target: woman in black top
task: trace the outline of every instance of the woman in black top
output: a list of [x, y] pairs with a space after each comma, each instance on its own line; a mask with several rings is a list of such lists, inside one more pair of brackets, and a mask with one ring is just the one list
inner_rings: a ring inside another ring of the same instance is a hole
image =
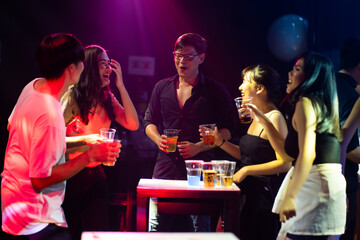
[[[271, 210], [276, 193], [278, 189], [272, 180], [276, 179], [276, 176], [245, 176], [253, 174], [247, 170], [249, 166], [272, 161], [281, 157], [276, 153], [270, 145], [267, 131], [257, 121], [253, 121], [250, 125], [246, 134], [241, 139], [239, 145], [236, 145], [224, 140], [219, 133], [216, 136], [215, 144], [235, 158], [239, 160], [240, 169], [233, 177], [234, 183], [239, 183], [242, 193], [241, 206], [242, 204], [241, 213], [240, 238], [244, 240], [272, 239], [276, 239], [277, 234], [280, 226], [277, 216], [271, 212]], [[285, 137], [287, 133], [287, 129], [285, 119], [276, 107], [280, 96], [279, 82], [280, 78], [277, 72], [269, 67], [262, 65], [256, 65], [245, 68], [242, 73], [243, 82], [239, 88], [242, 94], [243, 98], [247, 99], [252, 96], [252, 101], [270, 120], [280, 134]], [[290, 168], [290, 164], [286, 163], [284, 159], [274, 164], [275, 168], [274, 172], [285, 172]]]
[[[280, 220], [284, 223], [279, 235], [286, 234], [287, 238], [295, 240], [302, 239], [326, 239], [330, 236], [342, 234], [344, 230], [346, 217], [346, 209], [345, 180], [341, 172], [340, 157], [340, 146], [339, 141], [341, 137], [338, 113], [338, 102], [333, 67], [329, 59], [318, 54], [309, 52], [299, 58], [290, 72], [287, 86], [288, 102], [290, 106], [289, 125], [289, 132], [285, 141], [276, 131], [271, 124], [255, 106], [250, 106], [258, 119], [270, 135], [269, 139], [272, 145], [283, 157], [290, 156], [295, 159], [295, 166], [288, 173], [278, 193], [273, 210], [280, 213]], [[262, 165], [263, 170], [269, 167]]]

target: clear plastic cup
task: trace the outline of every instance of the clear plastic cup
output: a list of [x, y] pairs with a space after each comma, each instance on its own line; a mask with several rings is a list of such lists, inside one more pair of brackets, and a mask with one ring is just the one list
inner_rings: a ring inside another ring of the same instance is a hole
[[236, 165], [236, 162], [232, 161], [228, 161], [220, 163], [219, 163], [220, 181], [220, 185], [223, 187], [231, 187], [233, 182], [233, 180], [232, 180]]
[[247, 104], [252, 103], [252, 97], [248, 97], [246, 98], [242, 97], [238, 97], [234, 99], [236, 106], [238, 110], [240, 122], [244, 124], [250, 123], [252, 120], [251, 109], [245, 106], [241, 106], [244, 104]]
[[214, 188], [215, 186], [216, 173], [215, 166], [216, 164], [212, 162], [204, 162], [202, 165], [203, 175], [204, 187], [207, 188]]
[[203, 161], [201, 160], [185, 160], [186, 169], [187, 171], [187, 175], [188, 185], [191, 186], [199, 186], [202, 170], [202, 165]]
[[169, 148], [167, 148], [167, 152], [174, 152], [176, 151], [178, 136], [179, 130], [177, 129], [165, 129], [164, 131], [164, 135], [166, 135], [168, 143]]

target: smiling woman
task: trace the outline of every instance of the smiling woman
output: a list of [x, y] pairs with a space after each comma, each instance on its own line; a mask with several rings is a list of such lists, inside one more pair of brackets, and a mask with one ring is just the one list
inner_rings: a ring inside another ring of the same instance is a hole
[[[264, 239], [275, 240], [280, 227], [278, 216], [272, 213], [271, 209], [282, 178], [278, 173], [286, 172], [290, 167], [288, 160], [282, 157], [281, 153], [274, 149], [270, 142], [270, 132], [261, 125], [255, 118], [249, 125], [247, 133], [241, 137], [237, 145], [223, 139], [221, 134], [215, 133], [215, 145], [229, 154], [238, 160], [237, 166], [238, 168], [233, 177], [233, 181], [240, 187], [241, 191], [240, 206], [241, 204], [240, 223], [240, 239]], [[282, 138], [285, 138], [288, 132], [285, 119], [277, 107], [279, 102], [280, 90], [279, 86], [280, 78], [279, 74], [273, 69], [265, 65], [253, 65], [245, 68], [241, 74], [243, 82], [239, 87], [242, 97], [247, 100], [252, 99], [252, 105], [266, 116]], [[273, 171], [266, 171], [260, 167], [270, 165], [273, 167]]]
[[293, 67], [293, 68], [288, 74], [288, 80], [286, 92], [289, 93], [291, 92], [295, 89], [303, 82], [305, 77], [304, 72], [304, 59], [302, 58], [298, 60]]
[[[102, 84], [102, 87], [104, 87], [110, 84], [110, 78], [109, 78], [112, 71], [111, 66], [111, 62], [106, 52], [104, 50], [99, 56], [98, 65], [99, 63], [99, 72]], [[115, 64], [114, 60], [112, 60], [113, 62], [113, 64]]]
[[[131, 130], [137, 130], [139, 125], [137, 114], [134, 106], [128, 94], [123, 82], [121, 67], [119, 63], [112, 59], [110, 60], [106, 52], [102, 47], [96, 45], [92, 45], [85, 48], [85, 59], [84, 63], [85, 67], [78, 83], [67, 92], [62, 99], [62, 104], [65, 122], [67, 126], [67, 136], [69, 141], [73, 142], [81, 136], [80, 138], [96, 138], [95, 134], [99, 134], [101, 128], [109, 128], [112, 121], [116, 121], [125, 128]], [[105, 174], [101, 165], [97, 164], [92, 164], [76, 175], [75, 179], [68, 181], [66, 197], [63, 206], [70, 230], [74, 239], [80, 239], [81, 232], [84, 230], [97, 231], [104, 231], [108, 230], [107, 182]], [[122, 106], [111, 92], [109, 85], [110, 83], [110, 77], [112, 72], [116, 74], [115, 83], [120, 93], [123, 105]], [[78, 153], [89, 147], [82, 145], [75, 149], [73, 148], [68, 151], [70, 160]]]

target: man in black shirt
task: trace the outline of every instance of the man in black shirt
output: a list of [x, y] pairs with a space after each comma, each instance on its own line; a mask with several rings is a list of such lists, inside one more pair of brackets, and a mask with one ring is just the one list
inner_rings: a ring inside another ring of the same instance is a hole
[[[176, 41], [173, 54], [176, 69], [178, 74], [172, 77], [159, 81], [154, 88], [144, 119], [145, 127], [145, 132], [150, 139], [156, 144], [160, 150], [158, 154], [154, 170], [153, 177], [159, 179], [173, 179], [186, 180], [186, 176], [185, 159], [200, 159], [206, 161], [214, 160], [215, 154], [215, 147], [210, 148], [206, 146], [200, 141], [199, 124], [215, 123], [224, 139], [230, 139], [234, 133], [238, 119], [235, 105], [228, 92], [223, 85], [211, 79], [206, 77], [199, 71], [199, 67], [203, 62], [205, 58], [206, 46], [206, 40], [198, 34], [188, 33], [179, 37]], [[168, 218], [164, 218], [155, 213], [154, 222], [150, 219], [150, 230], [161, 231], [181, 231], [181, 230], [172, 228], [176, 225], [182, 225], [172, 217]], [[164, 129], [180, 129], [177, 148], [176, 152], [172, 153], [167, 152], [166, 138], [162, 133]], [[194, 222], [195, 231], [209, 231], [207, 226], [205, 230], [200, 226], [196, 226], [196, 219]]]
[[[336, 75], [337, 87], [339, 102], [339, 119], [342, 126], [348, 117], [356, 101], [359, 97], [359, 93], [355, 90], [358, 84], [360, 86], [360, 39], [356, 38], [351, 38], [345, 42], [341, 49], [340, 58], [340, 70]], [[348, 205], [346, 227], [345, 232], [340, 239], [354, 239], [354, 234], [356, 219], [356, 208], [357, 200], [356, 194], [358, 187], [358, 163], [360, 163], [360, 151], [358, 134], [356, 131], [347, 148], [347, 152], [344, 173], [347, 183], [347, 187], [346, 191], [348, 200]]]

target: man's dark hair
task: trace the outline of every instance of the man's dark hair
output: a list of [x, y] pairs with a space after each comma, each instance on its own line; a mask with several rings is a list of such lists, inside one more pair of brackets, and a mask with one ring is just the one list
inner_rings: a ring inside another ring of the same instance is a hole
[[71, 64], [76, 64], [79, 62], [84, 60], [84, 52], [83, 47], [78, 39], [74, 36], [70, 34], [66, 33], [58, 33], [56, 34], [47, 35], [42, 41], [40, 45], [37, 50], [36, 57], [37, 63], [39, 66], [41, 72], [46, 79], [55, 79], [60, 77], [63, 73], [66, 67], [67, 67]]
[[348, 70], [353, 68], [360, 63], [360, 38], [357, 38], [353, 37], [344, 42], [340, 52], [340, 63], [339, 68], [342, 69]]
[[198, 34], [194, 33], [187, 33], [180, 36], [175, 43], [174, 49], [175, 51], [179, 49], [181, 49], [186, 46], [192, 46], [197, 52], [199, 54], [205, 53], [207, 48], [207, 40]]

